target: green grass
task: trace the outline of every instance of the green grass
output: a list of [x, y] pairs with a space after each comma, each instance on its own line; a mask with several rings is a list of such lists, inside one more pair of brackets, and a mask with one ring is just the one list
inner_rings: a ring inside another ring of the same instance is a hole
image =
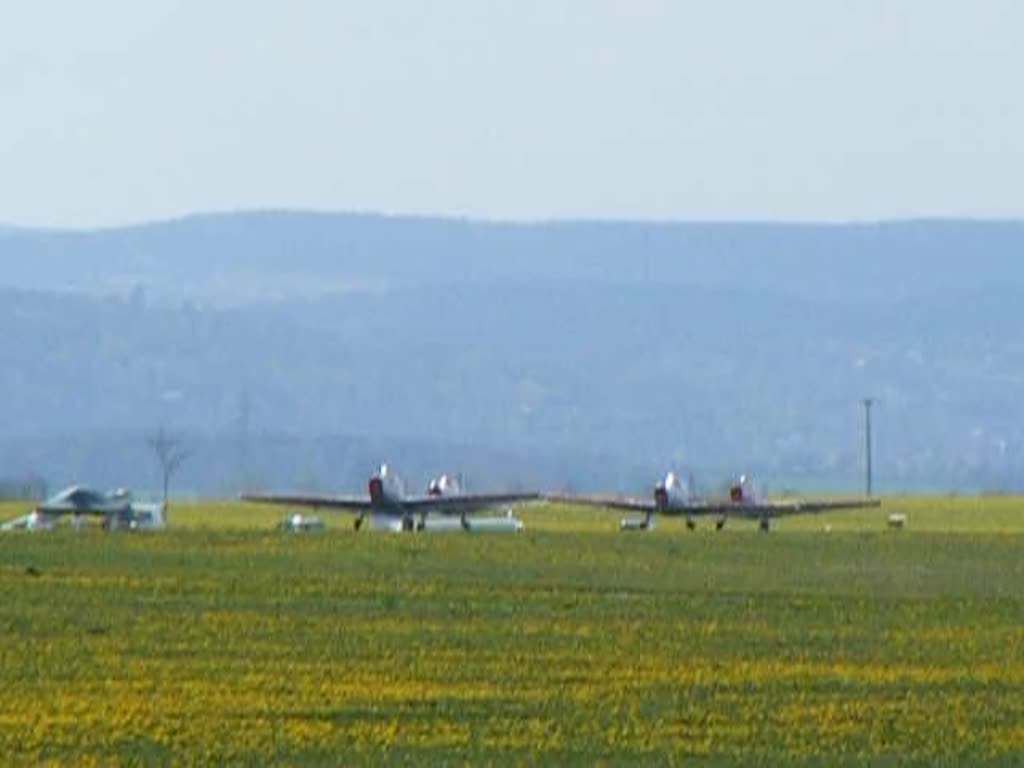
[[[707, 520], [692, 534], [676, 519], [664, 519], [651, 534], [618, 534], [616, 513], [551, 505], [524, 507], [525, 535], [402, 535], [352, 533], [347, 517], [324, 515], [332, 529], [308, 536], [273, 532], [281, 511], [231, 502], [174, 505], [166, 533], [107, 535], [95, 530], [0, 535], [0, 751], [7, 763], [70, 762], [363, 764], [367, 763], [690, 763], [702, 765], [1016, 765], [1024, 762], [1024, 558], [1024, 500], [1009, 497], [886, 499], [884, 509], [778, 520], [769, 536], [740, 520], [718, 534]], [[886, 515], [895, 509], [908, 514], [906, 530], [886, 530]], [[0, 505], [2, 517], [24, 509]]]

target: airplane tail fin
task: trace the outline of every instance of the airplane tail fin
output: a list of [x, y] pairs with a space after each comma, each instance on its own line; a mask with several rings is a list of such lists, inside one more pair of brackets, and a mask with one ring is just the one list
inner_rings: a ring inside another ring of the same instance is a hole
[[427, 494], [433, 496], [457, 496], [464, 492], [463, 476], [460, 472], [454, 475], [443, 474], [436, 478], [431, 479], [427, 486]]
[[666, 506], [671, 506], [674, 504], [687, 503], [697, 498], [695, 479], [692, 472], [687, 472], [685, 485], [676, 471], [669, 471], [656, 490], [656, 501], [658, 501], [658, 488], [663, 490], [663, 500]]

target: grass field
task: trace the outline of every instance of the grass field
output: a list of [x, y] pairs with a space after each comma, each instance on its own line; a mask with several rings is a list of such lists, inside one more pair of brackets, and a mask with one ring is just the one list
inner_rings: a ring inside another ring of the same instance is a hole
[[[521, 535], [397, 535], [352, 533], [345, 518], [320, 535], [270, 532], [280, 511], [231, 503], [177, 505], [166, 533], [107, 535], [95, 530], [0, 535], [0, 763], [75, 763], [429, 764], [440, 763], [786, 765], [1021, 765], [1024, 753], [1024, 500], [1012, 497], [887, 499], [884, 509], [780, 520], [768, 536], [746, 522], [687, 534], [679, 520], [663, 520], [653, 534], [616, 533], [617, 514], [540, 505], [522, 511], [529, 530]], [[894, 509], [908, 514], [906, 530], [886, 531], [885, 515]], [[0, 519], [24, 509], [0, 505]]]

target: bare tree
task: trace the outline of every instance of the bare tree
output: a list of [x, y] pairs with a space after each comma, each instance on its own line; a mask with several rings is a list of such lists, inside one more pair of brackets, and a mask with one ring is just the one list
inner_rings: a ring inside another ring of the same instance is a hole
[[183, 445], [181, 436], [168, 432], [162, 424], [156, 433], [149, 436], [146, 441], [159, 463], [162, 471], [163, 493], [163, 503], [167, 505], [169, 483], [172, 476], [192, 452]]

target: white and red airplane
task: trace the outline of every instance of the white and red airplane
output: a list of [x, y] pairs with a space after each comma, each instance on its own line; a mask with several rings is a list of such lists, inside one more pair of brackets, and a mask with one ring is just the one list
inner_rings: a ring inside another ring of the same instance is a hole
[[[466, 493], [459, 478], [444, 475], [429, 482], [425, 495], [407, 495], [402, 483], [385, 463], [369, 478], [367, 496], [296, 493], [240, 494], [243, 501], [345, 511], [356, 515], [354, 526], [357, 531], [368, 521], [370, 529], [392, 531], [468, 531], [515, 532], [523, 529], [523, 522], [512, 514], [511, 505], [539, 498], [539, 493]], [[482, 509], [507, 505], [508, 510], [505, 516], [473, 517], [469, 515]]]
[[654, 514], [685, 516], [687, 529], [694, 530], [698, 516], [716, 516], [715, 527], [721, 531], [729, 517], [753, 518], [758, 520], [761, 531], [769, 531], [771, 518], [800, 514], [810, 514], [838, 510], [880, 507], [880, 500], [871, 498], [849, 499], [786, 499], [772, 500], [757, 492], [747, 475], [742, 475], [730, 485], [727, 499], [706, 499], [697, 495], [691, 481], [684, 486], [675, 472], [669, 472], [663, 480], [655, 485], [652, 498], [642, 498], [607, 495], [582, 495], [550, 494], [543, 496], [546, 500], [559, 502], [617, 509], [643, 513], [643, 517], [624, 518], [621, 522], [621, 530], [648, 530], [654, 528]]

